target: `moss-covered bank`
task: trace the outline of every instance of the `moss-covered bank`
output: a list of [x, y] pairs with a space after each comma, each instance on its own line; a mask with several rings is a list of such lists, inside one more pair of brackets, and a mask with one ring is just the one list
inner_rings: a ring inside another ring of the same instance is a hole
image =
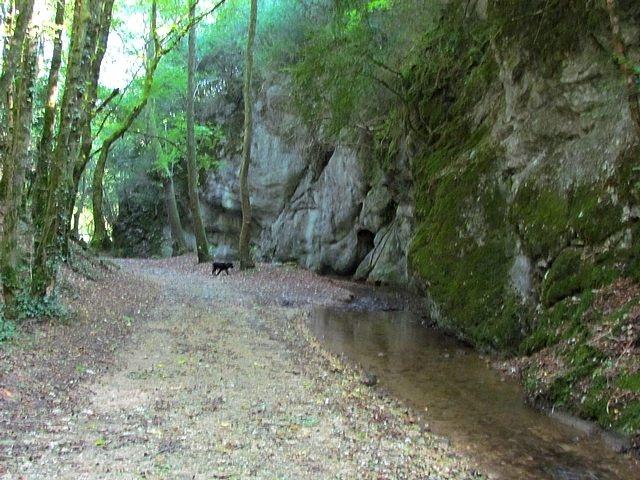
[[[521, 2], [490, 2], [484, 19], [461, 15], [455, 5], [445, 11], [435, 33], [425, 38], [424, 50], [430, 66], [416, 65], [413, 91], [421, 93], [420, 116], [434, 133], [413, 162], [417, 228], [408, 256], [413, 272], [425, 282], [441, 324], [479, 346], [526, 357], [521, 363], [525, 386], [533, 400], [562, 407], [609, 428], [637, 437], [640, 433], [640, 300], [638, 287], [639, 233], [637, 223], [639, 148], [625, 110], [607, 104], [624, 98], [619, 73], [606, 52], [591, 47], [587, 36], [606, 36], [606, 17], [602, 9], [588, 9], [585, 2], [547, 2], [543, 19]], [[590, 107], [587, 114], [564, 100], [577, 92]], [[567, 80], [582, 61], [591, 64], [592, 73]], [[589, 114], [591, 128], [564, 136], [559, 133], [585, 122]], [[594, 129], [609, 129], [618, 136], [607, 145]], [[639, 16], [634, 6], [624, 4], [620, 12], [628, 19]], [[442, 43], [439, 28], [453, 33], [457, 43]], [[530, 290], [517, 289], [518, 277], [526, 277]], [[578, 36], [572, 26], [577, 18], [586, 29]], [[607, 94], [587, 93], [591, 81]], [[527, 258], [528, 269], [517, 271], [518, 258]], [[433, 89], [444, 77], [446, 86]]]

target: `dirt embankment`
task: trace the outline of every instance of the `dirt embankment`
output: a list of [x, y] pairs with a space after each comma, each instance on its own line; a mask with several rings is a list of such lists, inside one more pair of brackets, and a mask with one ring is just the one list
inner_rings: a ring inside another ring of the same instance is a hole
[[14, 344], [0, 350], [0, 478], [180, 478], [389, 478], [476, 478], [480, 475], [442, 439], [425, 430], [419, 417], [379, 392], [363, 385], [361, 375], [320, 349], [304, 328], [305, 307], [316, 304], [327, 305], [354, 300], [345, 283], [324, 278], [290, 267], [260, 267], [252, 272], [211, 277], [208, 265], [196, 266], [193, 256], [165, 260], [119, 262], [122, 269], [95, 283], [68, 272], [63, 289], [74, 314], [66, 324], [35, 325]]

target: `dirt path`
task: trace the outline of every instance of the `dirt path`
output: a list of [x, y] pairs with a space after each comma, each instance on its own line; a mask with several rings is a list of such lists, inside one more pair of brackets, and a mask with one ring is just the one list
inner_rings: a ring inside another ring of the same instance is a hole
[[442, 479], [478, 478], [478, 474], [441, 439], [428, 432], [421, 419], [381, 393], [361, 384], [359, 374], [322, 351], [303, 328], [305, 311], [311, 304], [333, 304], [352, 300], [345, 283], [329, 280], [289, 267], [262, 267], [252, 272], [211, 278], [205, 266], [195, 267], [192, 257], [158, 261], [120, 261], [121, 270], [94, 284], [69, 274], [67, 289], [76, 295], [69, 300], [78, 315], [67, 325], [35, 327], [30, 335], [0, 354], [0, 479], [106, 478], [115, 479], [143, 478], [196, 479], [229, 478], [297, 479], [301, 478]]

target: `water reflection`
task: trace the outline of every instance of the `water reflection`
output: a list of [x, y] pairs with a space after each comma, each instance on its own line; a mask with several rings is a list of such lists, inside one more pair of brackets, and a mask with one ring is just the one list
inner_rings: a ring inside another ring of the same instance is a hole
[[500, 478], [509, 479], [623, 480], [640, 479], [640, 468], [637, 462], [608, 450], [598, 435], [590, 436], [577, 429], [561, 423], [525, 405], [520, 388], [515, 382], [505, 381], [475, 352], [452, 339], [422, 326], [412, 314], [401, 312], [370, 312], [323, 309], [312, 314], [309, 326], [333, 353], [344, 354], [377, 374], [381, 384], [397, 396], [421, 410], [426, 409], [425, 418], [432, 430], [451, 438], [457, 448], [467, 450], [480, 464]]

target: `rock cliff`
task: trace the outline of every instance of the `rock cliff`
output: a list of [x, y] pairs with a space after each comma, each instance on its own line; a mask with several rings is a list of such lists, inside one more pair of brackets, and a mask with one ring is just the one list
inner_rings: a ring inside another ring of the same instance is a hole
[[[372, 180], [367, 164], [371, 141], [365, 130], [356, 144], [324, 141], [304, 127], [292, 108], [286, 80], [280, 77], [278, 83], [267, 82], [261, 87], [255, 110], [254, 137], [250, 179], [256, 255], [267, 260], [297, 263], [316, 272], [346, 275], [377, 282], [407, 284], [407, 253], [413, 226], [413, 207], [408, 159], [404, 160], [400, 175], [393, 179], [385, 175]], [[234, 142], [228, 142], [220, 169], [209, 174], [203, 195], [208, 213], [208, 226], [220, 256], [233, 255], [240, 225], [240, 213], [238, 175], [240, 155]], [[216, 119], [233, 126], [236, 109], [226, 108], [227, 116]]]

